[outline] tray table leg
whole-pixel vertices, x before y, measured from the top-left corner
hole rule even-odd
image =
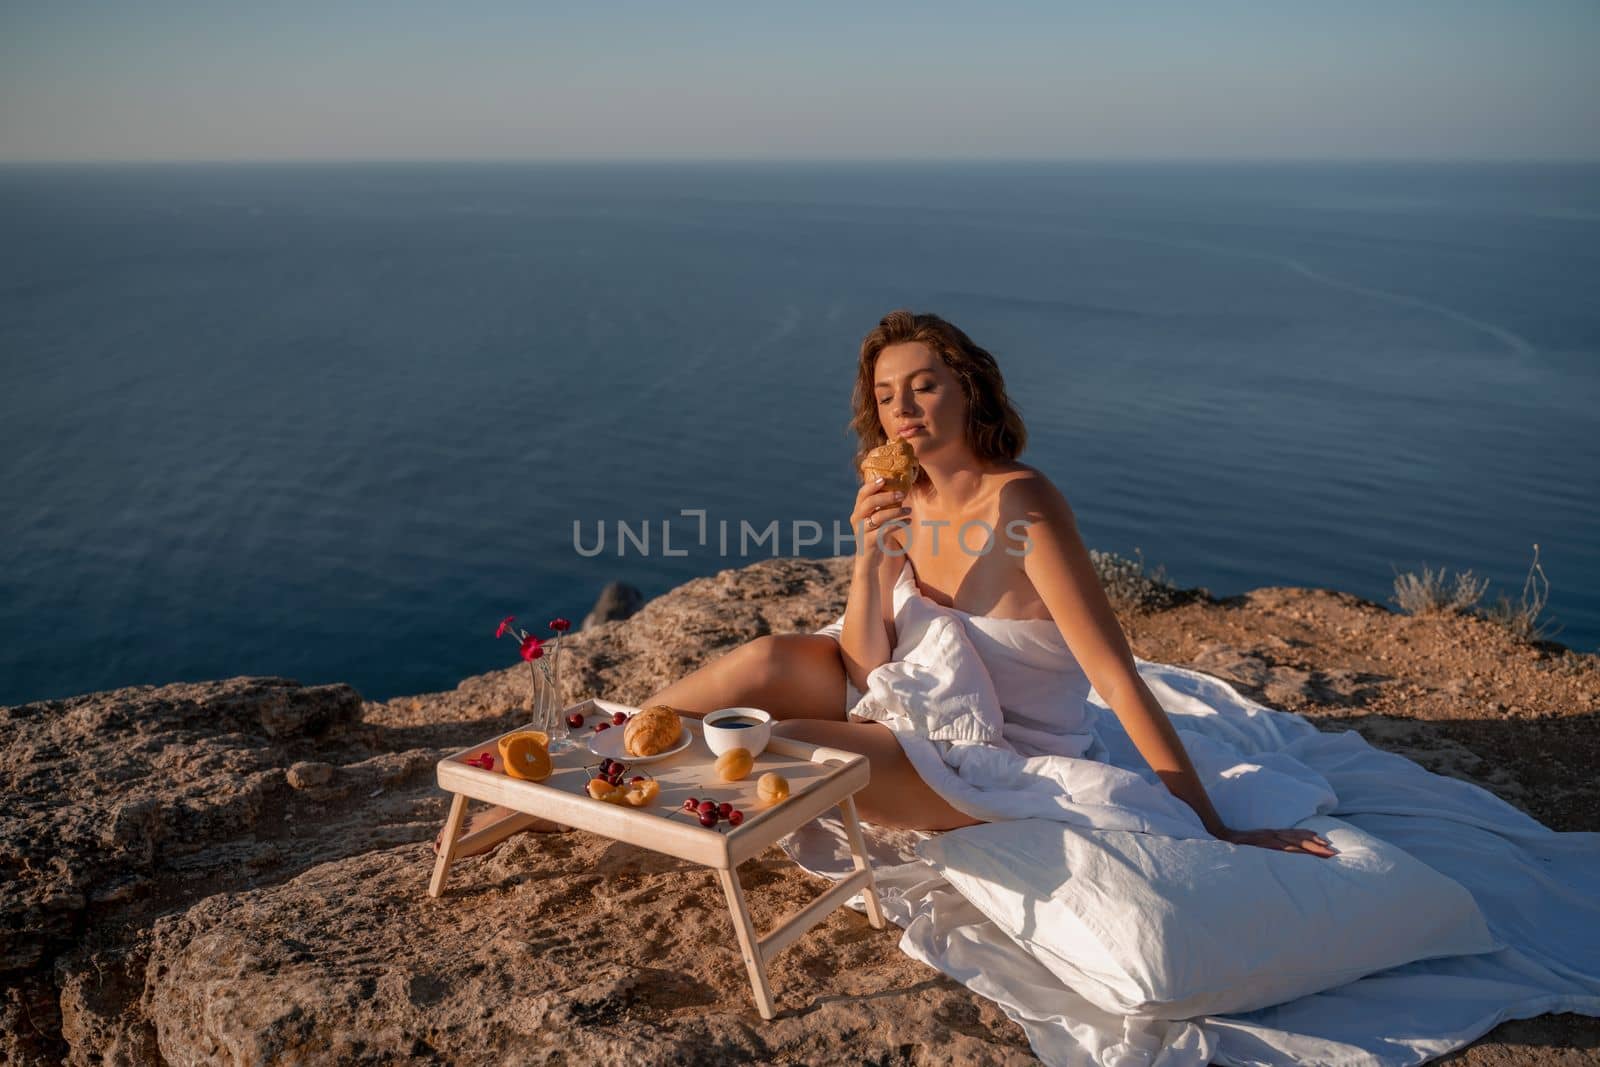
[[[736,870],[718,868],[717,872],[728,902],[736,934],[751,982],[758,1011],[763,1019],[770,1020],[775,1016],[762,953]]]
[[[442,837],[440,848],[428,891],[430,897],[438,897],[443,887],[445,879],[459,844],[460,834],[466,810],[468,799],[464,794],[454,794]]]
[[[483,851],[541,820],[533,814],[520,812],[512,812],[488,827],[462,836],[458,840],[456,845],[458,853],[463,853]]]
[[[876,889],[874,876],[869,863],[863,838],[857,817],[853,796],[846,796],[838,806],[843,815],[843,823],[850,844],[855,870],[867,872],[866,884],[862,891],[870,926],[876,929],[884,929],[886,924]]]

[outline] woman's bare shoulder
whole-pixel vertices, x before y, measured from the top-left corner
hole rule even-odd
[[[994,476],[999,480],[999,497],[1001,517],[1004,521],[1023,520],[1030,522],[1074,522],[1074,517],[1065,495],[1047,475],[1032,466],[1013,462],[1007,469],[996,471]]]

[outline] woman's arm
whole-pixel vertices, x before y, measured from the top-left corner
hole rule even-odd
[[[1229,831],[1214,809],[1172,723],[1137,672],[1130,649],[1077,528],[1075,518],[1064,496],[1041,475],[1013,481],[1022,517],[1028,524],[1024,570],[1055,620],[1070,649],[1090,681],[1124,726],[1139,752],[1172,793],[1190,805],[1210,833],[1220,838]]]
[[[1234,829],[1225,826],[1215,810],[1167,714],[1139,676],[1129,646],[1076,527],[1075,517],[1061,492],[1041,474],[1015,480],[1008,488],[1015,496],[1016,505],[1004,507],[1008,521],[1019,518],[1028,522],[1023,567],[1089,680],[1117,716],[1142,756],[1172,793],[1190,806],[1212,836],[1237,844],[1329,857],[1338,854],[1329,843],[1312,830]]]
[[[893,585],[904,563],[904,545],[898,529],[879,530],[880,524],[907,517],[909,510],[895,494],[882,492],[879,481],[862,485],[850,520],[856,535],[856,549],[842,632],[839,641],[847,678],[859,690],[865,693],[868,673],[891,658],[897,640],[893,619]]]
[[[892,604],[892,580],[888,577],[904,559],[881,557],[877,560],[866,560],[858,554],[853,565],[852,578],[840,641],[841,654],[849,680],[859,691],[866,692],[867,676],[873,669],[889,660],[896,642],[895,630],[890,608]]]
[[[1009,519],[1021,518],[1028,522],[1024,569],[1088,678],[1115,713],[1138,750],[1169,790],[1195,810],[1209,834],[1232,843],[1328,857],[1338,853],[1314,830],[1230,829],[1218,817],[1169,717],[1137,673],[1132,654],[1077,529],[1074,515],[1062,494],[1040,474],[1013,481],[1017,507],[1005,507]]]

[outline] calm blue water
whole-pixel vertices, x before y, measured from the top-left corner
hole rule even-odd
[[[771,552],[770,542],[738,558],[738,524],[813,519],[829,530],[847,515],[854,490],[845,425],[856,344],[882,313],[899,305],[942,312],[998,355],[1033,435],[1026,457],[1064,487],[1090,544],[1164,562],[1174,580],[1226,594],[1265,584],[1326,585],[1383,601],[1396,568],[1471,567],[1514,596],[1539,542],[1563,641],[1592,652],[1600,638],[1600,168],[1443,167],[920,166],[409,166],[37,168],[0,169],[0,704],[136,683],[263,673],[354,684],[371,698],[431,690],[514,660],[514,648],[489,636],[501,614],[581,616],[605,581],[621,577],[650,594]],[[651,554],[616,555],[616,521],[653,524]],[[573,550],[572,521],[608,526],[606,553],[586,559]],[[711,543],[701,549],[681,508],[706,509]],[[679,556],[661,555],[659,524],[668,519]],[[730,557],[717,554],[717,522],[731,523]]]

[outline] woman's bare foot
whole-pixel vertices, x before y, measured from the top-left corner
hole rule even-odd
[[[468,816],[459,838],[455,858],[491,853],[510,837],[519,832],[554,833],[569,832],[571,828],[551,821],[500,806],[491,806]],[[437,855],[442,845],[443,830],[433,841],[433,850]]]

